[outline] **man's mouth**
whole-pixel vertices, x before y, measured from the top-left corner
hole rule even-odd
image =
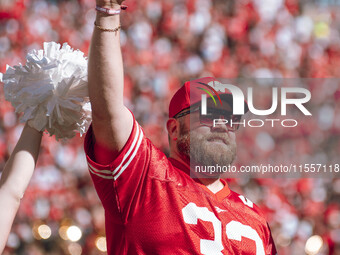
[[[213,137],[208,139],[209,142],[213,142],[222,143],[226,145],[228,144],[227,140],[225,138],[217,137]]]

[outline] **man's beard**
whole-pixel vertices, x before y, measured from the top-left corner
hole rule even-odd
[[[185,129],[184,125],[180,125],[180,131],[179,138],[177,144],[177,149],[186,160],[190,160],[191,165],[193,164],[197,165],[206,166],[216,166],[217,164],[220,166],[227,166],[231,164],[234,160],[236,156],[236,143],[230,139],[226,133],[212,133],[208,135],[203,135],[194,130],[190,131]],[[219,138],[226,140],[227,144],[214,143],[209,141],[214,138]]]

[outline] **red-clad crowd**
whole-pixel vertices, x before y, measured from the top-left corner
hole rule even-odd
[[[277,178],[253,178],[249,175],[229,180],[231,188],[247,197],[262,208],[268,220],[279,254],[287,255],[314,254],[340,255],[340,183],[339,172],[335,172],[340,162],[340,86],[337,77],[340,64],[340,6],[336,5],[337,1],[325,0],[304,1],[300,0],[193,0],[185,1],[127,0],[128,9],[121,13],[122,30],[121,39],[125,70],[125,101],[143,127],[146,134],[163,152],[168,153],[168,144],[165,126],[170,98],[184,81],[203,76],[246,79],[257,78],[263,93],[257,94],[258,107],[271,107],[271,84],[285,80],[297,85],[302,83],[312,93],[312,101],[307,105],[314,116],[298,116],[298,126],[290,129],[281,126],[254,128],[242,127],[238,132],[238,157],[235,163],[237,167],[265,164],[283,165],[312,163],[333,166],[333,177],[309,174],[310,178],[282,175]],[[83,148],[83,138],[77,137],[66,142],[56,142],[54,138],[45,134],[37,168],[23,199],[9,238],[4,254],[103,254],[105,248],[104,213],[88,173]],[[12,66],[25,62],[25,56],[30,50],[42,48],[43,42],[52,41],[69,44],[75,49],[79,49],[87,55],[95,16],[95,0],[18,0],[14,1],[0,0],[0,72],[5,72],[6,64]],[[0,96],[0,169],[2,169],[20,134],[22,126],[10,103],[6,103],[1,86]],[[329,79],[298,80],[298,78],[327,78]]]

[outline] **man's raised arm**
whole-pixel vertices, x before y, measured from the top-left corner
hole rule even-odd
[[[118,152],[125,144],[131,132],[133,124],[133,119],[131,114],[127,108],[123,105],[123,93],[124,79],[122,58],[120,46],[120,32],[118,28],[120,25],[120,15],[110,15],[97,11],[96,20],[89,53],[88,77],[89,93],[92,106],[92,114],[93,120],[92,125],[96,142],[111,150]],[[96,3],[99,7],[119,10],[122,0],[97,0]],[[105,31],[105,29],[118,30],[116,31]]]

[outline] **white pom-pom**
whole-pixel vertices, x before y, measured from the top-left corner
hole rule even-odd
[[[8,66],[5,73],[2,78],[4,85],[5,98],[12,103],[18,113],[23,113],[20,119],[23,123],[27,121],[30,126],[40,131],[46,130],[50,135],[55,135],[57,139],[73,137],[77,131],[81,135],[87,131],[91,121],[91,108],[88,95],[87,78],[87,60],[82,52],[78,50],[74,51],[66,42],[60,49],[60,45],[54,42],[44,43],[44,50],[34,50],[26,55],[26,66],[21,65],[12,67]]]

